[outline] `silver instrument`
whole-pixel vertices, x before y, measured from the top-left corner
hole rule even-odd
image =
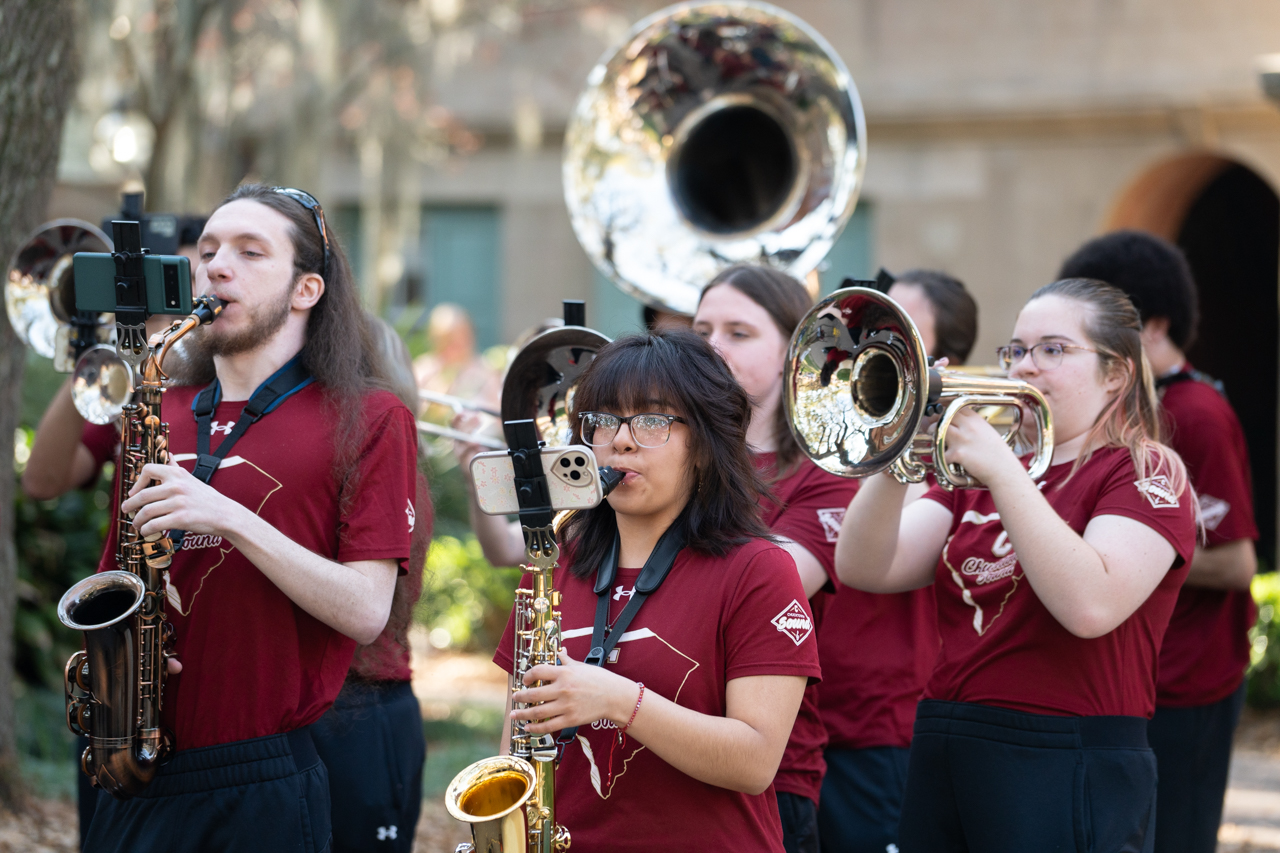
[[[72,374],[72,400],[77,410],[89,422],[101,425],[117,421],[132,396],[133,371],[115,354],[113,314],[77,311],[72,256],[77,252],[112,252],[112,242],[102,231],[88,222],[72,219],[58,219],[42,225],[17,251],[8,266],[5,288],[5,304],[8,318],[19,338],[40,356],[54,360],[55,371]]]
[[[828,252],[855,207],[866,158],[865,116],[853,81],[842,60],[816,31],[789,13],[764,3],[731,2],[672,6],[644,19],[592,70],[566,130],[563,179],[566,202],[577,238],[598,269],[626,292],[651,305],[692,315],[703,286],[725,267],[742,262],[767,264],[803,279]]]
[[[820,301],[803,319],[791,339],[784,375],[784,402],[789,423],[802,450],[824,470],[846,477],[864,477],[889,469],[902,482],[921,482],[931,469],[943,488],[984,488],[959,465],[944,462],[946,436],[953,419],[963,408],[978,407],[993,417],[1010,411],[1004,439],[1012,446],[1031,428],[1027,440],[1034,449],[1028,474],[1036,480],[1050,467],[1054,444],[1052,419],[1048,404],[1037,389],[1025,382],[969,372],[931,369],[915,324],[895,301],[875,290],[848,287]],[[942,415],[932,436],[923,431],[927,415]]]

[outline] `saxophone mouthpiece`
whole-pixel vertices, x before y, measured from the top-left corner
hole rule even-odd
[[[207,295],[196,298],[194,302],[192,313],[199,321],[201,325],[208,324],[218,317],[225,304],[215,296]]]
[[[625,474],[617,470],[610,466],[601,466],[599,471],[601,487],[603,496],[608,496],[613,489],[623,481]]]

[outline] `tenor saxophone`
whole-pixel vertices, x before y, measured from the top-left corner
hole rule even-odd
[[[459,845],[454,853],[553,853],[570,848],[569,830],[556,822],[555,797],[556,740],[554,735],[528,733],[524,722],[512,722],[508,755],[487,758],[472,764],[455,776],[446,792],[445,804],[452,817],[471,825],[473,842]],[[521,567],[531,580],[531,588],[516,589],[514,663],[510,686],[513,692],[524,688],[523,675],[536,665],[557,663],[561,644],[560,592],[552,586],[559,550],[552,527],[525,530],[529,563]],[[530,706],[521,702],[512,704],[516,710]]]
[[[174,747],[171,736],[160,725],[167,659],[172,642],[172,626],[166,620],[164,571],[170,564],[174,548],[166,532],[139,536],[130,516],[119,508],[139,478],[143,465],[168,462],[168,424],[160,421],[164,358],[177,340],[197,326],[212,322],[222,310],[221,301],[209,296],[197,298],[193,313],[152,338],[140,369],[140,382],[132,403],[124,407],[116,494],[117,570],[99,573],[74,584],[59,601],[58,616],[64,625],[84,632],[85,649],[71,656],[65,668],[66,716],[71,732],[88,737],[90,745],[82,752],[81,767],[94,783],[122,800],[143,791]]]

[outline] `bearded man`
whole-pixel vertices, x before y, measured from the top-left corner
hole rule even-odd
[[[385,388],[383,359],[362,312],[347,260],[329,234],[320,206],[310,194],[291,189],[245,184],[212,213],[198,243],[197,289],[226,303],[219,319],[192,333],[186,382],[166,390],[161,417],[170,424],[170,464],[146,466],[122,506],[142,535],[171,530],[183,540],[169,567],[166,609],[176,635],[162,715],[177,750],[142,794],[125,801],[100,792],[84,848],[92,851],[327,850],[330,836],[330,800],[326,766],[319,760],[309,728],[335,700],[357,645],[374,642],[387,621],[398,571],[404,571],[415,521],[416,431],[412,412]],[[116,530],[112,532],[100,570],[114,569]]]

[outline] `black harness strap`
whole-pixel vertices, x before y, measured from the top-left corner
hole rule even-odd
[[[197,461],[192,475],[207,484],[231,449],[254,422],[274,410],[290,396],[313,382],[314,378],[302,363],[300,356],[296,356],[260,385],[250,397],[234,427],[214,451],[210,452],[213,413],[221,399],[220,382],[216,379],[199,393],[191,405],[197,424]],[[176,550],[180,549],[185,531],[170,531],[170,537]]]
[[[1226,398],[1225,387],[1221,381],[1199,370],[1184,367],[1179,372],[1156,379],[1155,386],[1158,391],[1172,385],[1187,381],[1198,381],[1208,385],[1218,392],[1224,399]]]
[[[258,387],[248,401],[234,427],[214,452],[210,452],[212,416],[221,398],[220,384],[217,378],[197,396],[192,406],[197,422],[197,460],[193,475],[207,484],[222,461],[251,425],[266,414],[272,411],[289,396],[311,383],[314,379],[299,357],[295,357]]]
[[[602,666],[621,638],[647,597],[659,588],[669,573],[677,557],[686,544],[683,525],[674,523],[662,535],[647,560],[636,582],[630,599],[612,628],[608,628],[609,592],[617,575],[620,543],[617,533],[609,553],[598,569],[593,591],[598,595],[590,652],[584,660],[588,665]],[[562,731],[559,741],[563,744],[571,742],[576,733],[577,726]]]

